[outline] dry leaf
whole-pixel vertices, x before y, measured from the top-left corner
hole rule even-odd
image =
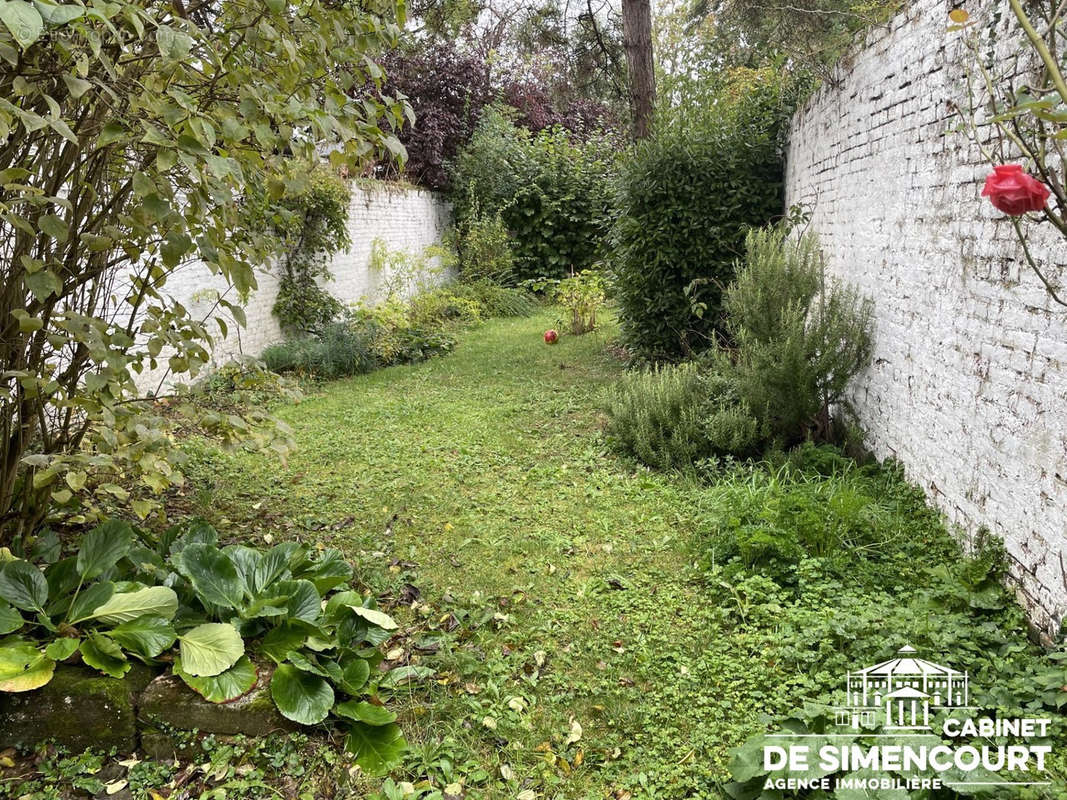
[[[569,745],[577,742],[582,738],[583,732],[582,727],[578,721],[572,718],[570,726],[570,732],[565,741],[565,745]]]

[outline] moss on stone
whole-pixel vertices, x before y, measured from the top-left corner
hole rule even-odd
[[[122,680],[108,677],[86,667],[59,665],[50,684],[30,692],[0,694],[0,747],[30,748],[43,741],[52,740],[76,752],[89,747],[130,751],[136,747],[136,699],[153,677],[153,671],[142,665],[134,665]]]

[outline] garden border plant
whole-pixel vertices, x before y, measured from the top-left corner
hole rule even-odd
[[[197,519],[155,537],[112,519],[89,531],[75,553],[61,558],[61,544],[53,537],[41,537],[34,561],[12,558],[0,567],[0,684],[0,692],[29,692],[50,682],[57,663],[76,659],[112,678],[121,678],[131,667],[131,658],[160,669],[165,666],[210,703],[226,703],[247,693],[257,684],[259,668],[250,656],[274,663],[268,688],[281,715],[302,725],[315,725],[331,719],[346,728],[346,747],[366,773],[382,774],[398,761],[406,745],[395,715],[378,701],[379,688],[389,686],[391,675],[378,669],[383,657],[378,648],[398,626],[372,599],[348,588],[353,572],[337,550],[325,549],[315,553],[292,541],[263,550],[241,545],[220,546],[217,531]]]

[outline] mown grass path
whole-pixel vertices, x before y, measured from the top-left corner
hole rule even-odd
[[[210,457],[202,472],[214,476],[215,490],[200,495],[203,511],[226,531],[308,539],[341,548],[357,565],[364,583],[396,603],[410,633],[390,646],[395,662],[433,667],[436,677],[399,698],[413,753],[396,779],[462,791],[468,797],[714,797],[730,748],[761,726],[759,712],[776,710],[759,643],[731,630],[730,612],[707,600],[691,562],[690,541],[699,517],[699,495],[681,481],[638,471],[608,453],[600,435],[602,393],[623,369],[606,348],[610,330],[545,346],[540,335],[554,320],[544,313],[529,319],[490,321],[465,334],[455,354],[428,362],[333,383],[280,415],[293,426],[299,448],[287,465],[254,456]]]

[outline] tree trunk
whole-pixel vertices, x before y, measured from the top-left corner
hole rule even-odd
[[[624,47],[627,58],[630,87],[630,98],[634,124],[634,134],[636,139],[646,138],[650,133],[656,93],[652,43],[650,0],[622,0]]]

